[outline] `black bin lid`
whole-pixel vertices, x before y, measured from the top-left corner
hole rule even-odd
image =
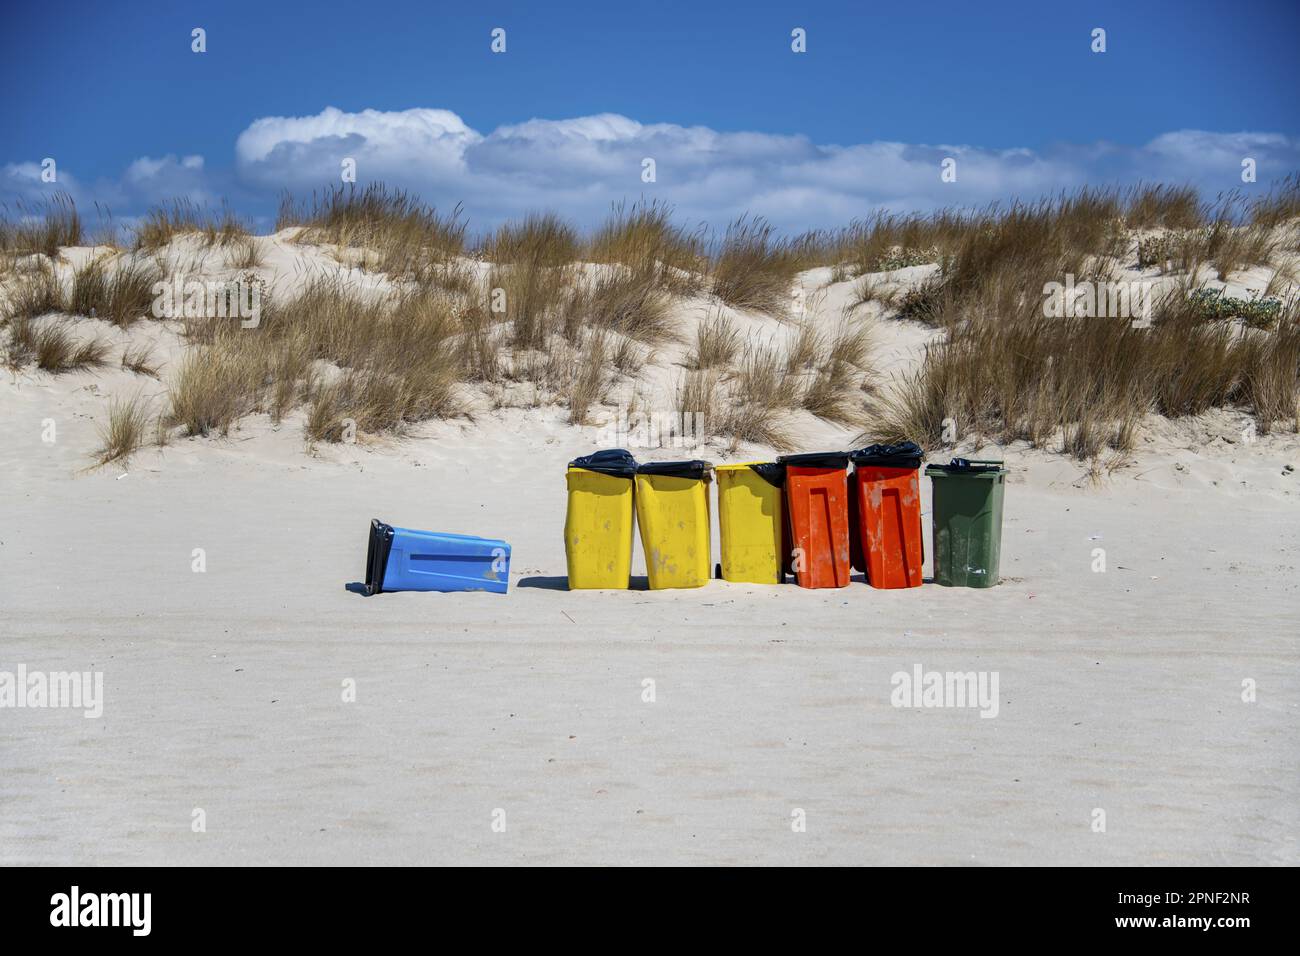
[[[365,590],[368,597],[382,592],[386,568],[391,551],[394,529],[390,526],[376,519],[372,519],[368,539]]]
[[[630,478],[637,472],[637,462],[629,451],[622,449],[610,449],[594,452],[593,454],[578,458],[570,462],[570,467],[576,467],[612,476]]]
[[[711,471],[713,466],[710,462],[702,460],[650,462],[637,465],[637,473],[642,474],[684,478],[699,479],[706,477]]]
[[[846,468],[849,460],[849,452],[815,452],[780,456],[777,461],[779,465],[787,466],[816,468]]]
[[[927,466],[927,473],[938,472],[950,474],[976,474],[999,473],[1005,471],[1005,463],[1001,461],[983,460],[976,460],[961,458],[954,458],[947,464],[932,464]]]
[[[763,462],[749,465],[751,469],[771,485],[782,488],[785,478],[785,466],[777,462]]]
[[[894,444],[875,444],[850,452],[850,459],[856,465],[908,468],[919,468],[923,455],[921,448],[917,443],[908,441]]]

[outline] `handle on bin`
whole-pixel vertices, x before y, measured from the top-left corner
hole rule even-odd
[[[995,466],[1000,468],[1005,466],[1005,460],[979,459],[953,458],[947,467],[960,471],[966,471],[981,466]]]

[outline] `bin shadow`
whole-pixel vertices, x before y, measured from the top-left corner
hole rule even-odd
[[[859,573],[855,572],[850,576],[851,582],[860,583],[871,587],[867,574],[864,572]],[[931,585],[935,583],[934,575],[923,575],[921,585]],[[898,589],[901,590],[913,590],[911,589]]]
[[[567,576],[540,576],[523,577],[515,584],[515,588],[532,588],[559,591],[569,591]],[[648,577],[643,576],[631,576],[628,590],[641,591],[649,590]]]
[[[350,592],[364,596],[362,597],[369,596],[366,589],[366,585],[362,582],[354,582],[356,581],[345,584],[345,589]]]
[[[515,588],[533,588],[549,590],[568,591],[568,581],[567,576],[532,576],[522,578],[515,584]]]

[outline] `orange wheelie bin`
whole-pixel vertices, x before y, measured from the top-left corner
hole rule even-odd
[[[847,586],[850,579],[850,534],[848,512],[847,452],[827,452],[782,456],[778,461],[786,470],[786,500],[790,527],[791,567],[799,586],[807,588],[835,588]]]
[[[872,445],[849,454],[855,470],[851,479],[853,525],[851,529],[854,566],[866,572],[867,582],[874,587],[886,589],[917,587],[922,583],[923,544],[919,476],[922,452],[914,442],[890,445]]]

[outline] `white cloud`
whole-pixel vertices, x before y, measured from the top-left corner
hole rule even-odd
[[[1153,161],[1152,165],[1170,165],[1189,170],[1189,177],[1204,176],[1220,169],[1227,170],[1237,176],[1239,181],[1228,186],[1240,185],[1239,176],[1242,159],[1254,158],[1263,166],[1269,157],[1290,156],[1292,161],[1291,172],[1296,170],[1297,141],[1281,134],[1249,132],[1225,133],[1212,133],[1196,130],[1182,130],[1159,135],[1147,145],[1144,158]]]
[[[250,202],[266,214],[283,189],[300,194],[339,182],[342,160],[355,159],[359,184],[377,180],[408,189],[444,209],[462,201],[476,229],[533,210],[552,209],[584,225],[598,221],[616,200],[660,197],[676,206],[680,219],[720,225],[744,212],[760,215],[789,230],[834,226],[880,209],[925,211],[944,206],[972,207],[1019,197],[1030,200],[1087,185],[1153,181],[1195,184],[1209,198],[1240,185],[1241,159],[1257,159],[1260,188],[1300,168],[1300,139],[1269,132],[1218,133],[1192,130],[1172,131],[1136,148],[1104,141],[1036,149],[899,143],[817,144],[805,137],[661,123],[643,124],[619,114],[529,120],[483,133],[470,128],[456,113],[441,109],[346,112],[330,106],[314,116],[258,118],[236,138],[234,173],[209,170],[200,156],[140,157],[117,180],[80,189],[78,198],[110,196],[118,203],[143,204],[178,195],[217,201],[225,195],[238,209]],[[4,166],[0,192],[13,193],[11,183],[29,175],[31,163]],[[957,161],[957,182],[942,182],[939,164],[949,156]],[[643,159],[654,159],[657,182],[642,183]]]
[[[194,155],[185,156],[179,159],[172,153],[160,158],[141,157],[132,162],[127,168],[124,175],[127,182],[137,184],[143,184],[163,178],[168,178],[178,173],[200,173],[204,167],[204,160],[202,156]]]
[[[315,187],[338,180],[343,159],[352,158],[367,178],[385,178],[408,182],[428,182],[431,177],[447,177],[462,174],[465,150],[482,138],[453,112],[439,109],[414,109],[397,112],[369,110],[349,114],[330,106],[314,117],[267,117],[256,120],[238,136],[235,146],[237,172],[252,184],[282,186],[286,180]]]
[[[1166,134],[1139,148],[1097,143],[1081,147],[1059,145],[1043,151],[879,142],[848,145],[819,145],[802,136],[723,131],[664,123],[642,124],[622,115],[604,114],[556,120],[534,118],[480,135],[454,114],[440,110],[347,113],[331,108],[314,117],[258,120],[239,138],[240,175],[251,181],[302,191],[337,180],[340,159],[353,156],[360,180],[380,179],[412,189],[441,206],[463,201],[476,221],[489,223],[533,209],[551,208],[585,223],[599,218],[613,201],[629,197],[660,197],[676,205],[683,218],[719,223],[749,210],[792,230],[833,225],[881,208],[927,210],[947,205],[974,206],[1015,197],[1033,199],[1084,185],[1143,180],[1191,182],[1213,195],[1239,184],[1240,159],[1248,154],[1260,159],[1265,182],[1300,168],[1300,141],[1278,134],[1183,131]],[[957,161],[957,182],[944,183],[939,163],[949,156]],[[654,158],[657,182],[642,183],[642,161]]]
[[[53,192],[61,190],[74,194],[81,187],[70,171],[56,163],[53,169],[57,181],[46,183],[41,176],[45,168],[39,161],[25,161],[0,165],[0,201],[15,204],[37,203]]]

